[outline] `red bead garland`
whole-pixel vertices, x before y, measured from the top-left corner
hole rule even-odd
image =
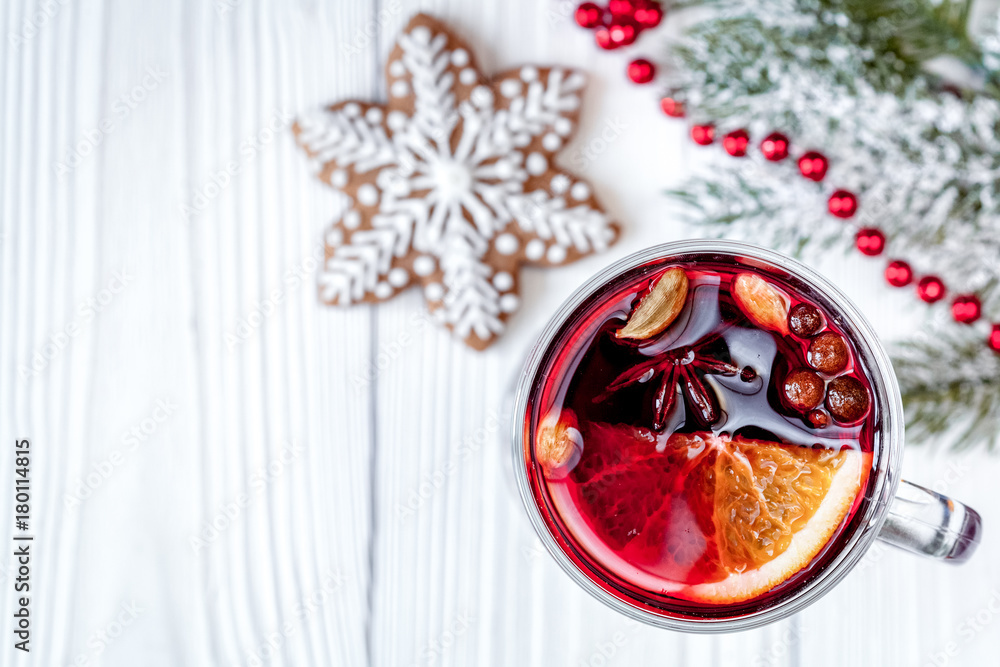
[[[632,18],[636,9],[634,0],[610,0],[608,4],[608,9],[615,18]]]
[[[913,272],[909,264],[901,260],[896,260],[889,263],[885,271],[885,278],[890,285],[896,287],[903,287],[910,284],[913,279]]]
[[[918,283],[917,288],[917,293],[919,298],[927,303],[932,304],[944,298],[946,294],[946,289],[942,280],[936,276],[924,276]]]
[[[670,97],[663,97],[660,103],[661,109],[667,116],[675,118],[682,118],[685,114],[685,108],[683,102],[682,102]]]
[[[964,324],[972,324],[980,318],[982,310],[982,306],[979,298],[971,294],[964,294],[956,297],[952,303],[952,314],[955,321]]]
[[[653,28],[660,24],[664,15],[663,9],[658,2],[644,2],[637,7],[634,13],[634,20],[644,29]]]
[[[799,170],[803,177],[817,182],[822,181],[826,174],[829,166],[827,158],[819,152],[814,151],[810,151],[801,156],[798,162]]]
[[[595,40],[602,49],[611,50],[633,43],[643,29],[654,27],[662,21],[663,11],[660,3],[653,0],[609,0],[607,10],[592,2],[581,3],[576,9],[575,20],[582,27],[595,30]],[[829,169],[829,159],[817,150],[802,153],[797,160],[798,169],[803,178],[817,182],[824,181]],[[951,305],[952,315],[956,322],[970,325],[982,318],[982,303],[975,294],[963,294],[954,298]],[[847,220],[856,215],[859,205],[857,194],[841,188],[830,195],[827,204],[829,214]],[[877,228],[865,227],[856,232],[855,245],[859,252],[868,256],[878,256],[884,252],[886,241],[884,233]],[[762,155],[769,161],[782,161],[790,155],[790,140],[781,132],[773,132],[762,141],[759,147]],[[947,288],[938,276],[926,275],[919,280],[916,291],[919,298],[930,305],[946,298]],[[914,273],[909,264],[901,260],[893,260],[887,266],[884,273],[886,281],[892,286],[902,287],[913,283]],[[749,144],[749,134],[744,128],[727,133],[721,143],[728,154],[735,157],[746,156]],[[628,78],[638,84],[650,83],[656,76],[655,64],[641,57],[631,62],[626,70]],[[705,146],[715,143],[715,127],[711,123],[691,126],[690,135],[695,143]],[[669,117],[680,118],[686,115],[685,103],[668,94],[660,99],[661,110]],[[987,345],[1000,354],[1000,323],[993,323]]]
[[[635,27],[632,23],[615,21],[608,26],[608,32],[613,48],[617,48],[629,45],[635,42],[637,36],[637,32]]]
[[[715,130],[714,126],[710,124],[705,125],[695,125],[691,127],[691,134],[692,140],[696,143],[703,146],[712,144],[714,140]]]
[[[761,151],[766,159],[770,161],[780,161],[788,157],[789,153],[789,141],[787,137],[780,133],[776,132],[767,136],[760,145]]]
[[[988,339],[988,346],[995,352],[1000,353],[1000,324],[993,324],[990,335]]]
[[[628,65],[627,72],[629,79],[638,84],[645,84],[651,82],[655,76],[655,66],[648,60],[639,58],[633,61]]]
[[[591,29],[595,28],[601,25],[603,11],[598,5],[592,2],[584,2],[579,5],[576,10],[574,16],[577,24],[584,28]]]
[[[873,228],[862,228],[857,232],[855,241],[857,249],[863,254],[870,256],[876,256],[881,254],[884,250],[886,241],[885,236],[880,230]]]
[[[616,45],[613,43],[609,29],[603,26],[596,29],[595,32],[595,41],[600,48],[606,50],[611,50],[616,48]]]
[[[609,0],[606,10],[595,2],[584,2],[578,5],[574,14],[575,22],[582,27],[595,30],[595,40],[600,49],[613,50],[634,43],[642,30],[655,27],[663,20],[664,12],[661,3],[655,0]]]
[[[828,209],[831,214],[837,217],[845,219],[852,217],[856,213],[858,205],[856,196],[852,193],[846,190],[838,190],[830,196],[828,203]]]
[[[746,130],[742,129],[737,129],[725,135],[723,139],[723,147],[729,155],[736,157],[742,157],[746,155],[747,149],[749,142],[749,136]]]

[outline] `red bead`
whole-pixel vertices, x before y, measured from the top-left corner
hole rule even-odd
[[[725,135],[723,139],[723,146],[727,153],[735,157],[740,157],[745,156],[749,141],[749,136],[746,130],[742,129],[737,129]]]
[[[707,125],[694,125],[691,129],[691,137],[698,145],[710,145],[714,142],[715,129],[713,125],[709,124]]]
[[[779,161],[785,159],[789,153],[789,141],[787,137],[779,133],[775,132],[766,137],[762,142],[760,146],[762,152],[766,159],[773,161]]]
[[[880,230],[873,228],[863,228],[858,231],[856,235],[856,247],[862,253],[868,256],[876,256],[881,254],[885,247],[885,236]]]
[[[608,4],[608,10],[616,19],[620,17],[623,18],[632,19],[636,10],[636,4],[635,0],[611,0]]]
[[[675,118],[679,118],[684,117],[685,113],[684,103],[682,102],[670,97],[665,97],[661,99],[661,108],[665,115]]]
[[[641,28],[654,28],[661,22],[664,15],[663,9],[658,2],[645,2],[637,6],[634,14],[634,18]]]
[[[828,201],[828,210],[834,216],[846,219],[851,217],[857,212],[857,197],[852,193],[845,190],[838,190],[831,195]]]
[[[930,304],[938,301],[945,297],[946,293],[946,289],[942,280],[935,276],[926,276],[918,282],[917,288],[917,292],[920,299]]]
[[[954,319],[958,322],[964,324],[971,324],[979,319],[982,313],[982,306],[979,298],[972,294],[958,295],[952,302],[952,314]]]
[[[613,42],[610,31],[608,28],[602,26],[595,30],[595,40],[597,44],[601,49],[608,50],[616,49],[618,45]]]
[[[635,42],[637,35],[636,27],[631,23],[615,21],[608,26],[611,42],[617,47],[626,46]]]
[[[655,76],[656,69],[652,62],[645,59],[636,59],[629,64],[627,70],[627,74],[630,80],[638,84],[643,84],[651,82]]]
[[[990,335],[988,339],[988,346],[995,352],[1000,353],[1000,324],[993,324]]]
[[[598,27],[601,23],[603,12],[599,6],[592,2],[584,2],[579,5],[575,12],[575,19],[578,25],[584,28],[590,29]]]
[[[913,272],[909,264],[904,261],[897,260],[889,263],[885,272],[885,277],[888,283],[895,287],[903,287],[911,283],[913,278]]]
[[[818,152],[810,151],[801,156],[798,162],[799,170],[803,177],[817,182],[822,181],[826,174],[829,165],[827,158]]]

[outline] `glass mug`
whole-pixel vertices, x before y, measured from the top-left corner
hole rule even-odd
[[[633,619],[667,629],[704,633],[739,631],[761,626],[796,613],[826,593],[855,567],[877,539],[915,553],[957,564],[969,559],[980,539],[981,519],[974,510],[932,491],[898,479],[904,433],[903,413],[899,389],[889,358],[868,322],[844,294],[813,270],[781,254],[744,243],[716,240],[698,240],[664,244],[637,253],[609,266],[575,291],[551,319],[530,354],[516,388],[512,419],[514,473],[519,492],[539,539],[567,574],[597,599]],[[595,315],[613,294],[627,294],[633,307],[639,300],[635,285],[649,283],[657,273],[674,265],[741,269],[770,278],[819,307],[831,326],[837,326],[853,348],[857,368],[865,372],[870,383],[870,409],[865,423],[870,423],[871,463],[852,509],[823,547],[802,570],[755,598],[735,603],[697,603],[670,595],[670,589],[652,590],[657,578],[618,570],[635,566],[580,538],[562,509],[535,455],[535,436],[547,418],[541,396],[546,387],[579,368],[585,351],[572,347],[585,334],[596,340],[600,317]],[[588,444],[577,430],[580,452],[586,452]]]

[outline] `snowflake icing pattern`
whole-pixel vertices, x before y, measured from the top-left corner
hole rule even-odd
[[[588,184],[554,167],[553,158],[575,129],[585,77],[568,69],[527,67],[503,73],[491,81],[483,81],[467,46],[436,21],[424,15],[415,17],[401,35],[387,65],[390,101],[386,106],[351,101],[337,104],[299,121],[294,129],[299,142],[317,163],[320,179],[351,196],[352,206],[326,236],[326,260],[320,278],[320,298],[331,304],[382,301],[415,284],[421,284],[432,316],[478,350],[486,347],[503,331],[506,318],[519,307],[517,271],[520,264],[558,265],[606,248],[617,239],[618,228],[598,206]]]

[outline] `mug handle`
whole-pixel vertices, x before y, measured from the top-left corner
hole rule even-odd
[[[886,520],[878,536],[881,540],[910,552],[956,564],[963,563],[970,558],[981,540],[982,524],[980,515],[970,507],[923,487],[901,480],[896,496],[890,504]]]

